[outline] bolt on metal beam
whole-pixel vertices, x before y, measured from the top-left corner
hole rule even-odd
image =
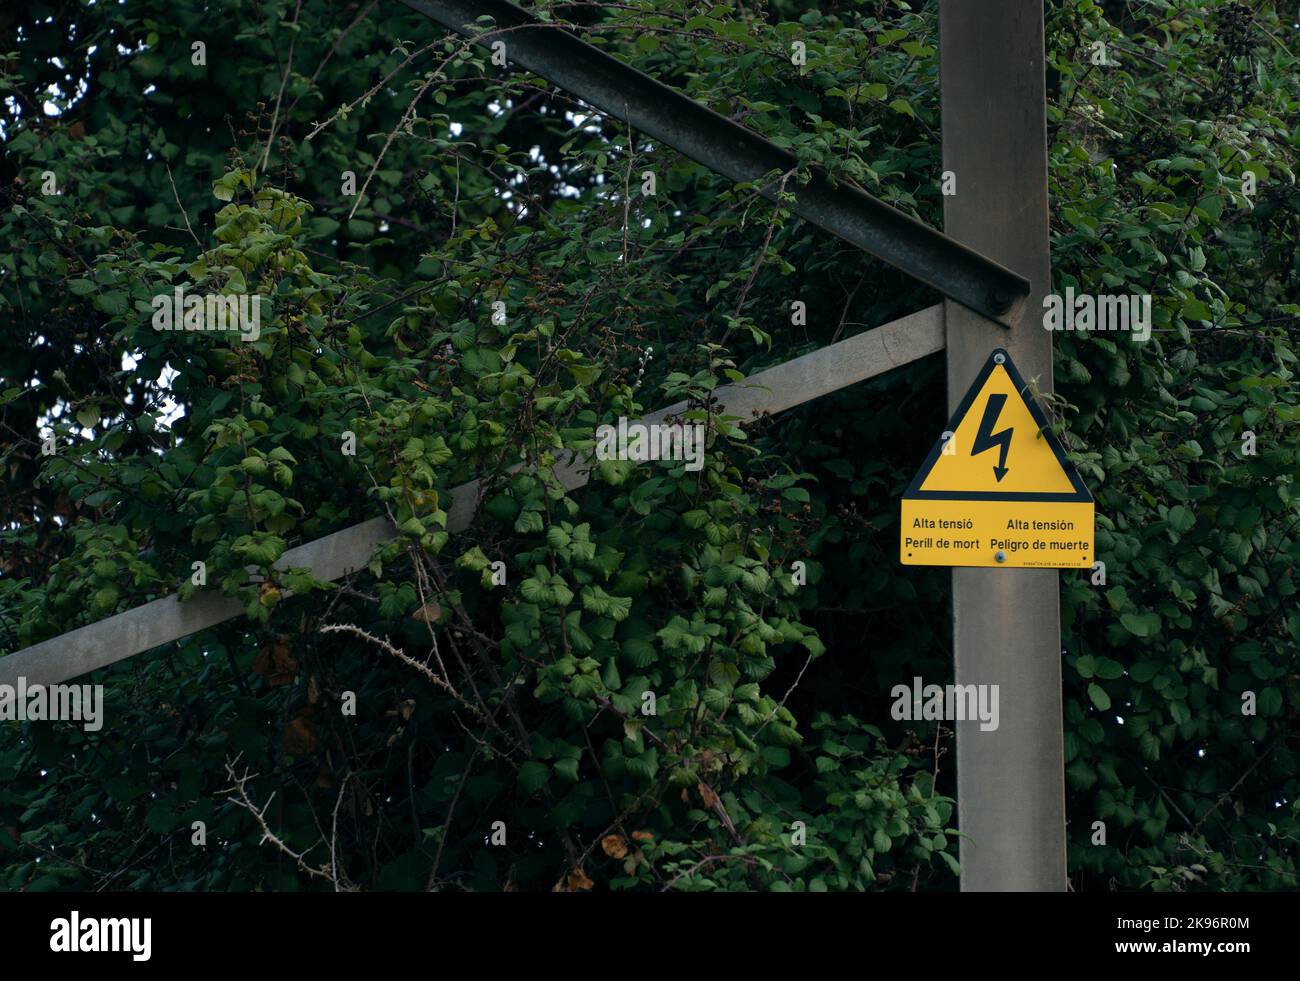
[[[721,174],[739,182],[761,182],[774,172],[785,174],[798,167],[798,157],[748,129],[595,48],[557,24],[539,21],[506,0],[402,0],[406,5],[454,31],[483,44],[504,41],[507,59]],[[1027,279],[847,183],[833,184],[825,170],[813,166],[813,178],[806,186],[790,181],[795,202],[792,210],[810,223],[891,264],[966,307],[1007,327],[1030,292]],[[770,200],[777,200],[779,183],[767,179],[760,192]]]

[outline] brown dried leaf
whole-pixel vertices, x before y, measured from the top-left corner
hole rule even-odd
[[[273,663],[270,644],[261,648],[255,656],[252,666],[252,670],[258,675],[264,678],[268,677],[273,671]]]
[[[601,846],[606,855],[615,859],[620,859],[626,856],[628,851],[627,841],[622,835],[613,834],[605,836],[601,840]]]
[[[653,833],[646,831],[639,830],[632,832],[631,836],[634,841],[653,841],[654,837]]]
[[[292,756],[305,756],[314,749],[318,742],[313,723],[305,717],[299,716],[290,721],[285,727],[282,736],[282,745],[285,753]]]
[[[719,799],[715,792],[707,785],[702,781],[697,784],[697,789],[706,807],[713,808],[719,803]]]
[[[278,686],[290,683],[296,671],[296,662],[287,641],[282,638],[278,638],[260,649],[253,662],[253,671],[267,680],[270,685]]]
[[[412,619],[423,622],[430,623],[436,623],[441,617],[442,611],[440,606],[435,600],[431,600],[424,604],[412,614]]]
[[[587,876],[583,870],[579,869],[570,872],[566,879],[567,887],[567,891],[573,892],[590,890],[594,886],[594,882]]]

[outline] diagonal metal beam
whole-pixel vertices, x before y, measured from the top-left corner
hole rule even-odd
[[[540,22],[506,0],[402,0],[406,5],[454,31],[485,44],[502,40],[508,59],[726,177],[742,182],[757,182],[774,171],[784,174],[797,166],[797,156],[590,45],[555,24]],[[895,209],[858,188],[842,183],[834,187],[824,171],[813,167],[814,179],[807,185],[789,187],[795,197],[794,212],[806,220],[902,270],[968,308],[1007,327],[1030,292],[1026,278]],[[775,201],[778,187],[769,182],[760,193]],[[478,21],[487,15],[495,26]]]
[[[945,349],[943,305],[936,305],[720,388],[713,393],[727,414],[749,419],[758,413],[777,413]],[[239,616],[244,605],[220,594],[205,593],[183,603],[173,594],[0,658],[0,684],[15,686],[21,676],[29,686],[57,684]],[[375,546],[397,535],[387,518],[376,518],[291,549],[276,564],[278,568],[307,567],[318,580],[333,581],[366,567]],[[461,532],[471,525],[481,497],[478,480],[452,488],[447,530]],[[588,483],[589,460],[571,458],[555,467],[556,476],[570,491]],[[686,409],[685,401],[647,415],[640,422],[656,422]]]

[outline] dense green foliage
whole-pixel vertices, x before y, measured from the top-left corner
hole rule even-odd
[[[6,474],[0,560],[0,649],[11,651],[179,588],[190,597],[192,562],[250,614],[93,676],[106,687],[106,727],[6,722],[0,732],[0,881],[6,888],[945,889],[956,885],[950,728],[890,719],[892,685],[950,677],[947,575],[897,565],[898,496],[943,424],[940,360],[932,358],[775,418],[742,426],[708,408],[714,387],[935,301],[927,291],[740,187],[606,119],[393,4],[141,2],[122,5],[39,3],[1,17],[5,211],[0,229],[0,460]],[[1053,411],[1098,504],[1098,550],[1108,581],[1062,573],[1071,870],[1075,889],[1295,888],[1300,809],[1294,722],[1300,709],[1296,394],[1291,338],[1300,312],[1297,31],[1270,3],[1059,1],[1048,15],[1054,281],[1062,288],[1153,294],[1156,331],[1145,345],[1126,336],[1060,335]],[[550,12],[620,57],[931,224],[940,225],[936,4],[775,2],[720,7],[638,0],[619,6],[555,4]],[[551,471],[563,452],[590,450],[596,425],[682,400],[709,431],[705,465],[600,463],[587,487],[566,490]],[[341,587],[270,569],[288,547],[385,512],[403,533]],[[263,297],[260,337],[154,331],[150,298],[177,288]],[[482,512],[469,533],[448,533],[449,489],[482,477]],[[791,326],[793,300],[808,304],[808,326]],[[1092,64],[1093,41],[1107,42],[1111,64]],[[1257,693],[1258,715],[1242,716],[1242,691]],[[40,194],[48,170],[63,193]]]

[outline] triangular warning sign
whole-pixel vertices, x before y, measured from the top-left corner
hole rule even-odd
[[[956,410],[944,435],[937,441],[903,498],[900,557],[904,564],[1003,567],[1090,568],[1093,554],[1093,501],[1006,350],[996,350],[990,356]]]
[[[1063,501],[1091,502],[1091,496],[1064,451],[1007,352],[999,349],[991,354],[949,422],[947,434],[938,441],[908,489],[904,498]]]

